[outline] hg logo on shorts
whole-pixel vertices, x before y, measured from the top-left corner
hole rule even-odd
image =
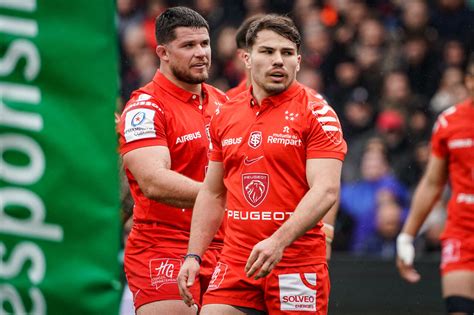
[[[151,281],[151,285],[158,289],[163,285],[173,283],[177,283],[177,276],[181,266],[181,262],[179,259],[165,258],[160,259],[153,259],[149,261],[150,277]]]

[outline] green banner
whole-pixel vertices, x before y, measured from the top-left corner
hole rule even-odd
[[[114,126],[114,112],[118,88],[117,53],[117,39],[115,25],[115,0],[0,0],[0,314],[117,314],[121,290],[118,257],[120,237],[118,167]]]

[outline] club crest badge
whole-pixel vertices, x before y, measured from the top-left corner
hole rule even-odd
[[[252,131],[250,135],[248,141],[249,148],[256,149],[261,146],[262,140],[262,132],[260,131]]]
[[[269,190],[269,175],[262,173],[247,173],[242,175],[242,186],[243,194],[247,202],[253,207],[257,207],[263,202],[267,195]]]

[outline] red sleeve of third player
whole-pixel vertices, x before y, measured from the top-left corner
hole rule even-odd
[[[220,116],[220,109],[218,108],[212,117],[210,122],[210,126],[209,128],[211,141],[210,144],[210,160],[216,162],[222,162],[223,160],[222,153],[222,149],[220,135],[218,131],[218,125],[221,117]]]
[[[158,145],[163,146],[167,146],[167,140],[165,130],[165,119],[163,109],[152,99],[140,100],[140,97],[144,98],[142,93],[137,99],[133,98],[130,100],[122,114],[118,127],[120,136],[120,154],[123,155],[128,152],[141,147],[154,146]]]
[[[432,153],[436,156],[440,158],[444,158],[448,155],[448,150],[446,142],[443,135],[448,124],[445,117],[442,113],[438,118],[433,128],[431,140],[431,147]]]
[[[343,161],[347,150],[347,145],[343,138],[341,126],[338,118],[335,112],[322,97],[319,96],[315,101],[310,102],[310,108],[311,112],[308,114],[310,122],[310,128],[307,140],[307,159],[314,158],[335,158]]]

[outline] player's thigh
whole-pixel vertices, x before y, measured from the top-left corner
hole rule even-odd
[[[197,306],[188,307],[182,300],[167,300],[165,301],[158,301],[142,305],[137,309],[136,314],[139,315],[168,315],[166,314],[173,315],[193,315],[197,314]]]
[[[240,307],[222,304],[208,304],[204,306],[201,311],[199,315],[262,315],[266,314],[265,312],[250,308]]]
[[[443,297],[456,296],[460,296],[469,298],[474,300],[474,271],[468,270],[455,270],[443,274],[442,279],[442,283]]]

